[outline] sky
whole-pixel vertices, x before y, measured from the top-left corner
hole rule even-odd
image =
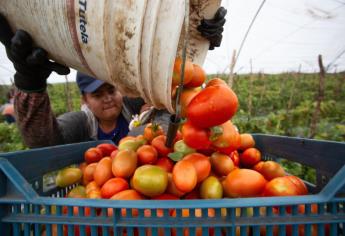
[[[234,68],[234,72],[239,73],[259,72],[270,73],[278,73],[290,71],[315,72],[319,71],[317,59],[319,54],[323,56],[323,64],[331,72],[345,70],[345,0],[267,0],[263,3],[263,0],[223,0],[222,4],[228,11],[224,28],[222,43],[220,47],[208,52],[203,67],[208,74],[228,73],[234,49],[238,52],[242,43],[243,45]],[[14,68],[6,56],[4,47],[0,45],[0,84],[10,84],[14,73]],[[66,81],[65,77],[52,73],[48,80],[49,83]],[[245,40],[244,37],[262,2],[262,6]],[[67,77],[72,82],[75,78],[75,71],[73,70]]]

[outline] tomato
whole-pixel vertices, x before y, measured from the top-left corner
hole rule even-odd
[[[218,199],[222,198],[223,194],[223,189],[221,184],[217,178],[213,176],[209,176],[201,183],[200,190],[200,197],[203,199]]]
[[[279,177],[275,178],[268,182],[263,192],[263,196],[292,196],[303,195],[307,194],[307,189],[303,182],[296,177],[291,178],[290,176],[282,176],[284,177]]]
[[[277,177],[281,177],[286,175],[285,172],[285,171],[282,166],[278,163],[274,161],[263,161],[265,162],[260,161],[260,162],[256,164],[253,168],[263,175],[267,180],[271,180]]]
[[[185,83],[185,87],[198,87],[202,85],[205,81],[207,77],[205,72],[203,68],[200,66],[196,64],[193,64],[194,70],[193,76],[190,82],[186,84]]]
[[[182,126],[182,133],[183,141],[190,147],[196,149],[208,149],[211,145],[211,141],[209,140],[210,134],[209,130],[196,127],[191,122],[187,121]]]
[[[164,134],[164,130],[163,129],[159,124],[155,123],[149,123],[145,126],[143,135],[146,140],[150,142],[156,137]]]
[[[143,145],[137,149],[137,152],[138,160],[141,165],[148,164],[153,164],[157,161],[158,155],[157,151],[156,150],[153,146],[149,145]]]
[[[127,189],[129,188],[129,186],[128,182],[124,179],[119,177],[114,177],[116,178],[112,178],[105,182],[101,188],[101,194],[102,198],[110,198],[117,193]]]
[[[212,142],[213,147],[222,149],[226,148],[227,151],[232,151],[236,150],[240,147],[241,143],[240,135],[235,127],[230,120],[218,126],[213,127],[209,130],[211,130],[210,138]]]
[[[183,159],[183,160],[187,160],[191,162],[193,164],[197,174],[197,183],[199,183],[209,176],[211,169],[211,163],[208,157],[202,154],[198,153],[193,153],[186,155]]]
[[[112,166],[112,162],[110,157],[105,157],[101,159],[97,164],[93,174],[94,179],[97,184],[97,185],[101,187],[105,182],[111,178],[112,178],[112,169],[111,171]]]
[[[242,133],[244,134],[240,134],[241,144],[239,148],[240,150],[244,150],[248,148],[251,148],[255,146],[255,142],[253,136],[251,134],[247,133]]]
[[[197,172],[192,162],[187,160],[183,160],[179,161],[175,164],[173,169],[172,174],[173,181],[177,188],[179,190],[183,192],[188,192],[192,191],[195,187],[198,179]]]
[[[137,164],[138,160],[136,152],[132,150],[123,150],[118,152],[116,156],[113,160],[111,169],[113,174],[115,177],[130,178],[133,174],[136,168],[137,168]]]
[[[258,149],[254,148],[249,148],[244,151],[244,152],[240,154],[240,162],[242,166],[251,168],[252,167],[261,161],[261,153]]]
[[[234,198],[241,197],[255,197],[260,196],[265,187],[267,181],[259,172],[249,169],[236,169],[229,173],[222,183],[225,196]]]
[[[104,144],[100,144],[95,147],[99,148],[102,152],[104,157],[105,156],[110,156],[113,151],[116,150],[117,150],[117,148],[114,144],[108,143],[102,143]]]
[[[86,185],[94,179],[93,175],[97,165],[97,163],[91,163],[87,165],[84,171],[83,176],[83,184]]]
[[[170,158],[166,157],[160,157],[155,164],[156,165],[162,168],[168,172],[171,172],[173,168],[174,164],[174,163]]]
[[[162,157],[166,156],[174,150],[171,148],[169,148],[165,145],[166,141],[166,135],[160,135],[156,137],[151,141],[151,145],[157,150],[158,154],[158,156]]]
[[[210,159],[212,167],[212,169],[217,175],[221,176],[225,176],[229,174],[234,168],[235,166],[233,162],[229,156],[228,155],[216,152],[215,152],[211,155]]]
[[[151,165],[144,165],[137,168],[133,176],[133,188],[143,195],[150,197],[154,197],[160,195],[164,193],[168,185],[168,175],[166,171],[161,168],[157,166]]]
[[[183,196],[185,193],[185,192],[178,189],[175,184],[172,177],[172,173],[168,173],[168,185],[166,191],[166,193],[173,195],[179,198]]]
[[[176,58],[174,64],[172,80],[172,86],[175,86],[180,84],[181,76],[181,71],[182,59],[180,58]],[[184,79],[183,84],[188,84],[192,79],[194,71],[194,67],[192,62],[187,59],[185,62],[184,75]]]
[[[223,79],[219,78],[214,78],[210,80],[206,83],[206,87],[208,87],[218,85],[228,86],[227,84]]]
[[[87,197],[86,192],[86,188],[83,186],[79,185],[77,186],[72,189],[67,193],[67,197],[72,198],[85,198]]]
[[[180,99],[181,111],[181,117],[185,118],[186,116],[186,112],[188,105],[193,98],[201,91],[201,88],[187,88],[182,90]]]
[[[102,151],[100,151],[102,150],[96,147],[92,147],[94,148],[89,148],[89,149],[85,151],[84,156],[85,161],[89,164],[90,163],[97,162],[102,159],[103,155]]]
[[[56,177],[56,185],[60,187],[66,187],[73,184],[77,183],[81,180],[82,176],[82,172],[79,168],[69,167],[70,168],[65,168],[59,171]]]
[[[238,167],[240,163],[239,155],[238,151],[234,151],[229,154],[232,161],[233,161],[234,165]]]
[[[207,128],[219,125],[231,119],[236,112],[238,107],[238,99],[235,93],[229,87],[221,85],[215,85],[213,86],[207,87],[196,95],[189,104],[187,108],[187,118],[196,126],[202,128]]]

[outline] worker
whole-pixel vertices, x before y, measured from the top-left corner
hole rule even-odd
[[[77,83],[82,95],[83,105],[81,111],[66,113],[56,118],[51,108],[48,94],[46,91],[47,83],[47,79],[53,71],[61,75],[65,75],[70,72],[69,68],[55,62],[50,61],[45,50],[34,46],[31,36],[26,32],[22,30],[18,30],[13,34],[6,19],[0,14],[0,40],[5,47],[8,57],[12,62],[16,71],[14,78],[14,83],[18,90],[15,96],[15,107],[17,118],[17,123],[25,143],[28,147],[32,148],[71,143],[101,139],[111,139],[117,144],[121,138],[127,135],[128,131],[128,125],[133,115],[142,113],[142,108],[147,109],[144,102],[141,98],[131,98],[123,97],[115,86],[81,73],[77,73]],[[222,6],[217,12],[214,19],[209,20],[203,19],[198,28],[202,35],[210,41],[210,50],[220,46],[226,11]],[[166,114],[166,111],[162,111],[161,114]],[[153,110],[153,113],[161,113]]]

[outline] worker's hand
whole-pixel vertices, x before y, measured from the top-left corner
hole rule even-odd
[[[221,43],[222,39],[222,33],[224,29],[223,27],[225,23],[225,15],[227,14],[227,10],[223,7],[220,7],[215,14],[214,18],[212,19],[202,19],[200,24],[197,28],[203,37],[207,38],[210,42],[209,50],[213,50],[215,47],[219,47]]]
[[[0,40],[6,49],[7,56],[13,64],[16,71],[14,77],[14,81],[17,88],[27,92],[40,92],[45,90],[47,83],[46,81],[50,74],[54,71],[61,75],[65,75],[70,72],[69,68],[55,62],[50,61],[47,56],[47,53],[44,49],[33,46],[33,42],[31,36],[26,32],[22,30],[17,30],[14,35],[6,19],[0,13]]]

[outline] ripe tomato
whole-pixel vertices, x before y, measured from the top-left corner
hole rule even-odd
[[[192,191],[195,187],[197,183],[198,175],[197,177],[197,172],[192,162],[191,162],[187,160],[182,160],[177,162],[174,166],[172,174],[173,181],[177,188],[179,190],[183,192],[188,192]]]
[[[114,144],[108,143],[102,143],[104,144],[100,144],[95,147],[99,148],[102,152],[104,157],[105,156],[110,156],[113,151],[116,150],[117,150],[117,148]]]
[[[174,163],[170,158],[166,157],[160,157],[155,164],[156,165],[162,168],[168,172],[171,172],[173,168],[174,164]]]
[[[222,124],[211,128],[211,133],[210,138],[212,142],[212,147],[213,145],[216,149],[218,148],[222,149],[226,148],[227,151],[232,151],[236,150],[240,147],[241,143],[240,135],[235,127],[231,121],[229,120]]]
[[[164,131],[162,127],[157,123],[149,123],[145,126],[143,136],[146,140],[150,142],[156,137],[160,135],[164,134]]]
[[[232,161],[233,161],[234,165],[238,167],[240,163],[239,155],[238,151],[234,151],[229,154]]]
[[[255,142],[253,136],[251,134],[247,133],[242,133],[244,134],[240,134],[241,142],[241,144],[239,148],[240,150],[244,150],[248,148],[251,148],[255,146]]]
[[[153,146],[149,145],[143,145],[137,149],[137,155],[139,163],[140,164],[142,165],[147,164],[153,164],[157,161],[158,155],[157,151],[156,150]]]
[[[190,147],[196,149],[207,149],[211,146],[211,142],[209,139],[210,134],[208,129],[203,129],[195,126],[190,122],[188,121],[183,124],[182,129],[182,136],[185,143]]]
[[[249,169],[235,169],[229,173],[222,183],[225,196],[234,198],[241,197],[255,197],[260,196],[265,187],[267,181],[259,172]]]
[[[193,153],[186,155],[183,159],[183,160],[187,160],[191,162],[193,164],[197,174],[197,182],[199,183],[201,182],[209,176],[211,169],[211,163],[208,157],[202,154],[198,153]]]
[[[216,152],[215,152],[211,155],[210,159],[212,167],[212,169],[217,175],[222,176],[226,176],[233,170],[235,166],[232,160],[228,155]]]
[[[151,141],[151,145],[157,150],[159,156],[163,157],[166,156],[174,150],[171,148],[169,148],[165,145],[166,141],[166,135],[160,135],[156,137]]]
[[[182,59],[180,58],[176,58],[175,61],[173,71],[172,82],[172,86],[175,86],[180,84],[181,76],[181,71]],[[189,83],[192,79],[194,71],[194,67],[192,62],[188,60],[187,59],[185,63],[184,74],[184,83],[182,84],[186,84]]]
[[[92,147],[92,148],[87,149],[84,154],[84,158],[85,160],[88,164],[90,163],[97,162],[102,159],[103,155],[102,151],[100,151],[102,150],[96,147]]]
[[[238,105],[238,99],[236,95],[231,88],[223,85],[216,85],[207,87],[196,95],[189,104],[187,108],[187,118],[196,126],[202,128],[207,128],[219,125],[231,119],[234,114],[236,113]]]
[[[206,85],[206,87],[214,86],[215,85],[219,85],[228,86],[227,84],[223,79],[219,78],[214,78],[210,80],[209,80]]]
[[[253,168],[263,175],[267,180],[271,180],[277,177],[281,177],[286,175],[285,171],[282,166],[278,163],[274,161],[263,161],[265,162],[260,161],[260,162],[256,164]]]
[[[186,84],[185,83],[185,87],[198,87],[202,85],[205,81],[207,77],[206,78],[206,74],[202,67],[196,64],[193,64],[194,70],[193,76],[190,82]]]
[[[185,88],[187,89],[183,89],[181,95],[180,99],[181,111],[181,116],[185,118],[186,117],[186,113],[187,107],[190,102],[201,90],[200,88]]]
[[[136,152],[132,150],[122,150],[118,152],[116,156],[113,160],[111,169],[114,176],[117,177],[128,178],[132,176],[134,172],[137,167],[137,164],[138,160]]]
[[[258,149],[254,148],[249,148],[244,151],[244,152],[240,154],[240,162],[242,166],[251,168],[252,167],[261,161],[261,153]]]
[[[307,194],[307,189],[304,183],[297,177],[283,176],[284,177],[279,177],[275,178],[268,182],[263,192],[263,196],[292,196],[303,195]]]
[[[110,157],[105,157],[101,159],[97,164],[93,174],[94,179],[98,186],[100,186],[100,187],[108,180],[113,176],[111,168],[112,168],[112,162]]]
[[[101,194],[102,198],[110,198],[115,194],[121,191],[125,190],[129,188],[129,184],[128,183],[125,179],[117,177],[113,178],[112,178],[105,182],[101,188]]]

